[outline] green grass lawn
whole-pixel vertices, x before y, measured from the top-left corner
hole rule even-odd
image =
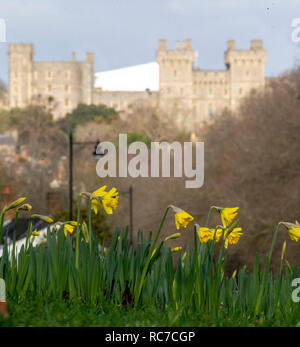
[[[66,327],[93,326],[99,326],[114,327],[119,326],[140,327],[153,326],[171,327],[188,326],[192,327],[205,326],[239,326],[243,327],[260,326],[300,326],[300,304],[296,304],[298,308],[291,314],[287,315],[279,311],[275,316],[266,318],[262,321],[249,319],[249,316],[239,313],[228,315],[225,310],[220,309],[219,318],[215,319],[206,315],[194,313],[188,314],[170,309],[163,310],[153,307],[142,309],[125,308],[107,304],[105,305],[89,305],[84,303],[50,299],[34,298],[28,297],[18,302],[8,299],[8,309],[10,316],[6,319],[0,316],[0,326],[6,327],[9,326],[32,326],[43,327],[48,326],[53,327],[62,326]]]

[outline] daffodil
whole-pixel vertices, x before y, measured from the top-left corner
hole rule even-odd
[[[8,206],[4,207],[4,213],[21,205],[26,199],[26,197],[22,197],[14,201],[10,204]]]
[[[117,208],[119,200],[119,196],[117,191],[116,188],[113,188],[109,191],[108,192],[105,190],[107,186],[103,186],[97,190],[92,193],[92,195],[98,197],[99,199],[92,198],[92,208],[95,214],[99,213],[98,212],[98,207],[100,208],[104,208],[107,214],[112,214],[115,209]]]
[[[215,242],[219,242],[220,239],[222,235],[223,231],[223,230],[219,228],[220,229],[212,229],[213,238],[215,239]]]
[[[36,230],[32,232],[32,235],[35,236],[40,236],[40,232]]]
[[[170,250],[173,252],[177,252],[183,249],[181,248],[183,247],[175,247]]]
[[[283,222],[279,223],[282,224],[287,228],[288,232],[289,235],[291,240],[298,242],[298,241],[300,237],[300,226],[298,222],[296,220],[296,224],[288,222]]]
[[[235,228],[229,233],[228,234],[229,229],[225,230],[224,235],[225,242],[224,245],[225,248],[228,248],[228,244],[235,244],[239,241],[240,237],[243,233],[241,233],[239,232],[243,229],[241,228]]]
[[[235,207],[233,208],[217,208],[218,212],[220,213],[223,226],[226,227],[230,225],[237,215],[237,211],[239,208],[240,207]]]
[[[108,193],[104,190],[108,187],[106,186],[102,186],[91,194],[97,197],[101,198]],[[95,199],[92,198],[91,203],[92,206],[91,206],[95,214],[97,215],[98,211],[98,206],[100,209],[101,205],[101,204],[99,200]]]
[[[172,239],[176,239],[180,237],[181,235],[181,233],[175,233],[171,235],[167,237],[166,237],[164,241],[166,241]]]
[[[32,207],[31,205],[26,203],[27,204],[24,204],[18,207],[17,210],[27,211],[31,211]]]
[[[66,238],[68,232],[71,236],[74,230],[75,226],[70,224],[64,224],[64,234]]]
[[[174,215],[175,217],[175,224],[177,229],[181,228],[179,227],[181,226],[185,228],[187,227],[188,223],[194,219],[193,217],[183,210],[175,206],[172,205],[168,206],[171,207],[175,213]]]
[[[116,188],[113,188],[103,196],[102,203],[103,207],[107,214],[112,214],[114,209],[115,210],[116,210],[119,200],[118,192],[117,192]]]
[[[37,214],[32,214],[30,217],[31,219],[36,218],[41,220],[45,222],[50,224],[54,222],[54,221],[51,217]]]
[[[205,243],[212,239],[213,239],[213,234],[210,230],[209,228],[205,227],[199,227],[197,231],[198,237],[200,241],[200,242]]]
[[[294,226],[296,227],[292,227],[288,228],[288,232],[291,239],[292,240],[298,242],[298,241],[300,237],[300,227],[298,226]]]

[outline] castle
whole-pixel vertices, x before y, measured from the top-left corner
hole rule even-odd
[[[114,108],[122,114],[128,115],[132,106],[137,102],[143,102],[147,105],[150,104],[170,113],[177,123],[186,125],[190,128],[205,121],[213,119],[214,115],[220,111],[227,109],[235,109],[239,104],[240,100],[252,90],[258,90],[264,87],[265,83],[264,68],[266,60],[266,52],[263,48],[262,40],[251,40],[250,50],[240,50],[236,49],[234,40],[229,40],[225,56],[226,70],[203,70],[195,67],[196,52],[192,49],[190,40],[183,41],[182,45],[177,41],[175,50],[167,50],[166,40],[159,40],[156,56],[156,63],[159,67],[152,74],[157,74],[158,86],[157,90],[146,89],[142,90],[126,90],[126,86],[121,90],[110,90],[101,88],[101,72],[96,84],[97,75],[94,71],[94,60],[93,53],[86,53],[85,61],[77,61],[74,52],[71,61],[45,62],[34,62],[33,44],[9,44],[9,75],[8,108],[24,107],[30,104],[43,104],[51,110],[55,120],[63,117],[80,103],[91,104],[103,104]]]

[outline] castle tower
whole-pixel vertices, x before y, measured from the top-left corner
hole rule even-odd
[[[81,102],[88,104],[92,104],[93,102],[93,95],[94,75],[94,57],[93,53],[87,51],[85,60],[82,64],[82,98]]]
[[[25,107],[30,103],[32,95],[32,87],[33,53],[33,44],[9,44],[9,48],[8,52],[9,58],[8,57],[9,67],[9,107]]]
[[[157,61],[159,65],[159,78],[160,100],[160,105],[165,104],[173,105],[177,108],[185,108],[189,107],[189,98],[192,85],[192,78],[193,66],[195,59],[195,53],[191,48],[190,40],[184,40],[181,48],[179,40],[176,43],[176,50],[167,50],[165,40],[159,40],[159,43],[157,53]]]
[[[262,40],[252,40],[250,46],[250,50],[237,50],[235,47],[235,41],[229,39],[227,51],[225,53],[225,62],[229,73],[229,77],[231,98],[231,107],[234,108],[239,104],[240,99],[244,97],[252,90],[258,90],[264,87],[265,81],[264,70],[266,59],[266,52],[263,48]]]

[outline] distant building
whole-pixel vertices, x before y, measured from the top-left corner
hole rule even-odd
[[[86,53],[86,60],[82,62],[77,62],[74,53],[70,62],[61,61],[51,62],[38,62],[34,61],[34,53],[32,44],[9,44],[9,81],[8,102],[10,108],[17,107],[25,107],[31,104],[43,104],[51,110],[56,120],[63,117],[80,103],[92,104],[93,91],[93,53]]]
[[[175,50],[167,50],[166,40],[160,40],[156,56],[156,62],[108,71],[93,73],[93,53],[87,53],[85,61],[81,62],[76,61],[74,53],[71,62],[35,62],[33,58],[33,44],[9,44],[9,88],[8,99],[9,107],[23,107],[33,103],[42,103],[50,108],[56,120],[63,117],[80,103],[93,104],[104,104],[126,114],[130,114],[130,109],[134,103],[141,101],[170,113],[176,122],[189,128],[199,125],[204,121],[211,121],[219,111],[236,108],[239,104],[240,100],[252,90],[259,90],[265,87],[264,69],[266,60],[266,52],[263,48],[262,40],[251,40],[250,50],[240,50],[236,49],[234,40],[229,40],[227,49],[225,53],[226,70],[205,70],[195,67],[195,52],[191,47],[190,39],[183,41],[182,45],[177,41]]]

